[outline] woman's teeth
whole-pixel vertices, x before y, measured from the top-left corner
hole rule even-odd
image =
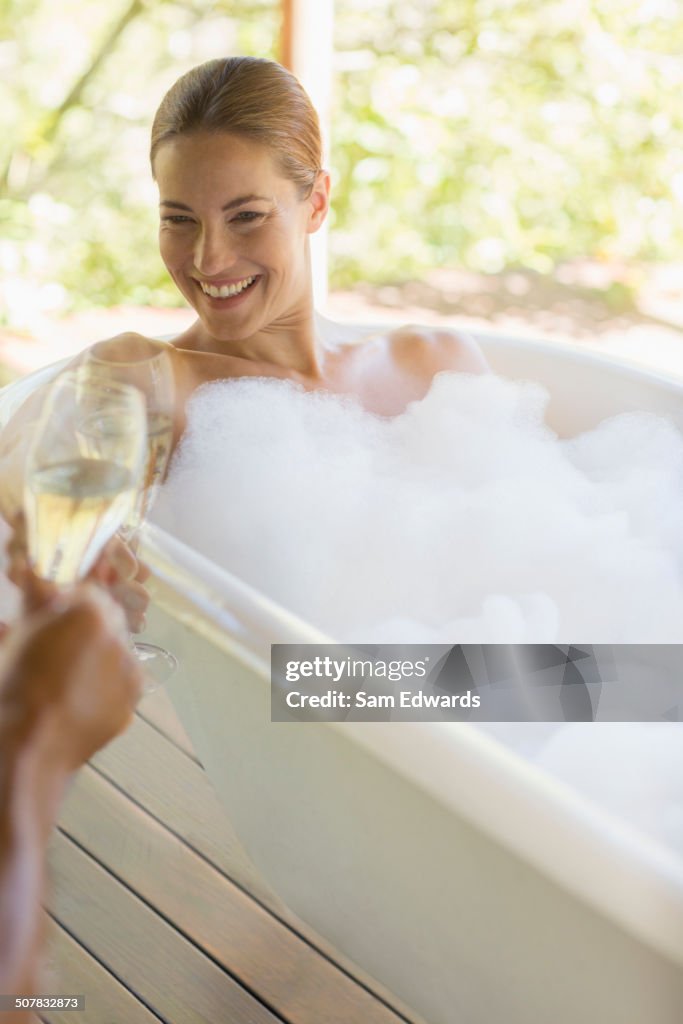
[[[254,282],[256,278],[252,276],[230,285],[224,285],[219,288],[202,282],[199,282],[204,293],[214,298],[225,298],[234,296],[238,294]]]

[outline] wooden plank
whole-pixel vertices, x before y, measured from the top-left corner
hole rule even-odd
[[[383,986],[343,955],[325,939],[291,913],[255,868],[241,844],[203,769],[142,720],[137,717],[130,729],[96,756],[92,762],[100,772],[206,859],[215,867],[253,896],[264,906],[312,945],[408,1020],[416,1020],[415,1014]]]
[[[242,1024],[276,1024],[280,1020],[209,958],[83,852],[67,837],[58,831],[51,846],[50,863],[55,886],[49,907],[53,916],[113,974],[128,986],[135,995],[169,1024],[215,1024],[226,1021]],[[157,863],[150,866],[164,877],[165,868]]]
[[[271,891],[249,859],[231,825],[202,768],[174,746],[147,723],[136,717],[131,727],[124,734],[98,754],[92,762],[101,773],[117,785],[150,814],[158,819],[225,874],[278,913],[284,911],[283,905]]]
[[[86,1008],[84,1013],[54,1009],[42,1011],[41,1019],[48,1024],[115,1024],[158,1024],[160,1018],[151,1012],[77,942],[54,921],[50,921],[48,936],[47,974],[51,979],[41,986],[46,991],[73,994],[86,994]]]
[[[181,750],[198,763],[191,741],[186,732],[166,691],[161,687],[155,691],[145,695],[138,705],[137,714],[173,743]]]
[[[400,1018],[229,881],[167,830],[135,806],[91,768],[82,771],[65,806],[59,825],[122,881],[233,974],[246,988],[257,993],[276,1013],[297,1024],[357,1024],[399,1024]]]

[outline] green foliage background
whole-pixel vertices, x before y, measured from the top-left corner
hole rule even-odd
[[[678,259],[683,249],[683,59],[683,6],[676,0],[420,0],[337,0],[335,76],[331,158],[335,189],[329,260],[332,286],[405,281],[436,267],[463,267],[490,273],[515,265],[550,274],[561,261],[590,258],[618,263]],[[107,4],[69,0],[0,0],[0,95],[3,129],[0,139],[0,284],[4,322],[15,322],[28,303],[46,310],[121,303],[169,305],[179,301],[156,253],[155,191],[147,167],[147,134],[154,110],[165,89],[188,67],[216,55],[241,52],[276,57],[280,9],[270,0],[208,3],[204,0],[123,0]]]

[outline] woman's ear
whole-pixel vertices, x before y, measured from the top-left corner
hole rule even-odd
[[[321,169],[318,174],[311,193],[307,200],[310,209],[307,227],[307,233],[315,233],[322,225],[329,209],[331,183],[330,172]]]

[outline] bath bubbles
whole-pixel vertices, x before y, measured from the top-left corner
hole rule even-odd
[[[572,441],[559,441],[543,422],[547,394],[540,386],[495,378],[440,374],[425,399],[392,420],[367,414],[354,400],[304,391],[289,382],[247,379],[212,383],[198,390],[190,404],[188,429],[154,514],[162,526],[335,639],[348,642],[675,643],[683,641],[683,437],[668,421],[646,413],[621,414]],[[502,723],[485,727],[502,741],[646,831],[683,851],[683,769],[680,725]]]
[[[546,395],[541,387],[488,377],[439,374],[426,398],[394,419],[372,416],[351,399],[304,391],[289,382],[246,379],[205,384],[190,403],[188,432],[176,457],[155,518],[182,539],[340,642],[454,642],[665,643],[683,640],[683,518],[680,514],[683,485],[683,437],[669,422],[646,413],[617,416],[574,441],[559,441],[543,422]]]

